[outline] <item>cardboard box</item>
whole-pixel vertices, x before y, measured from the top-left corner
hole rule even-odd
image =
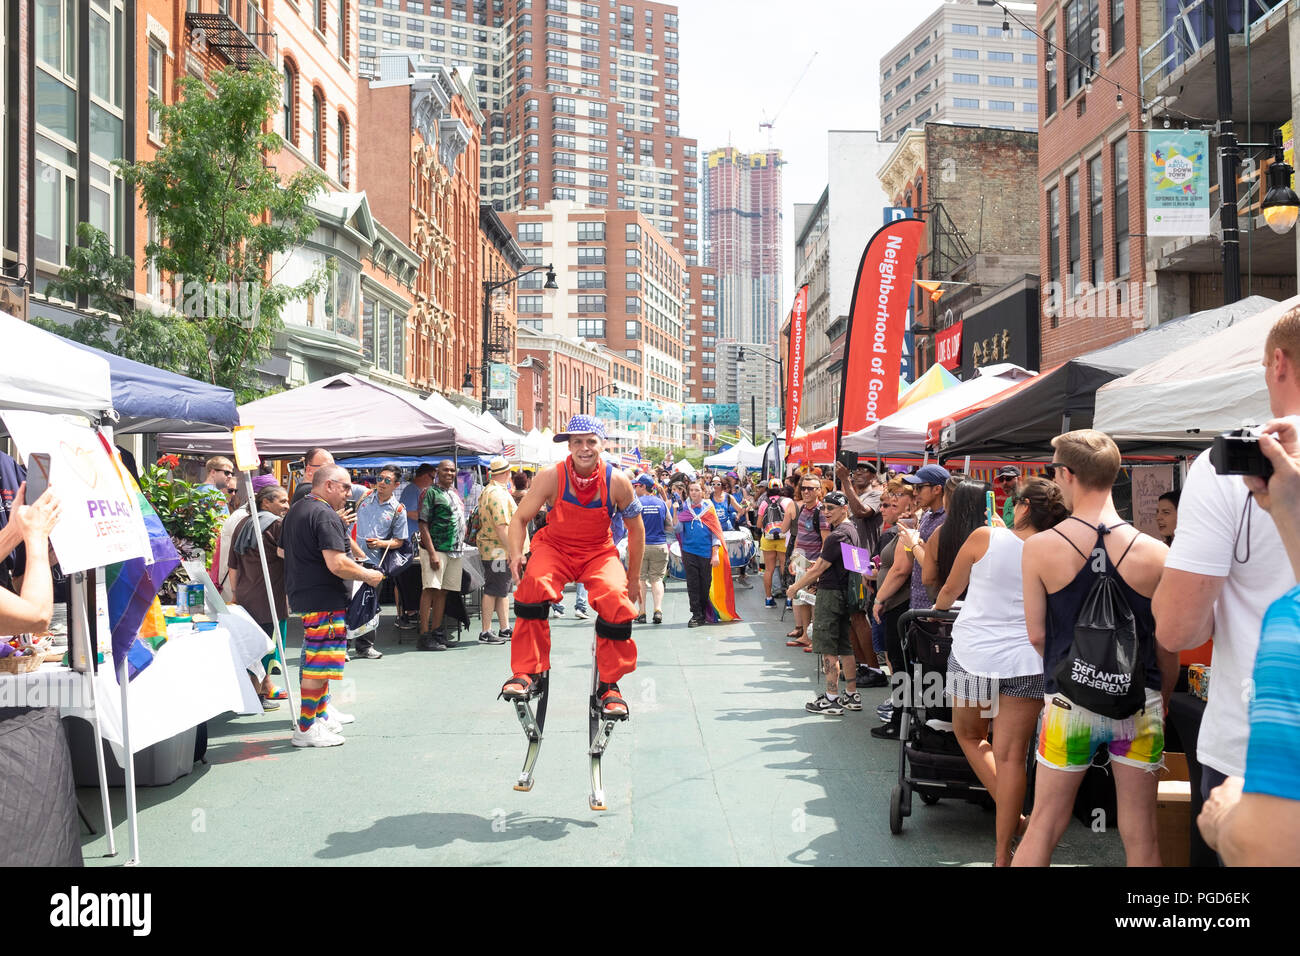
[[[1191,794],[1186,755],[1182,753],[1165,753],[1165,768],[1160,772],[1157,795],[1157,807],[1158,843],[1163,865],[1171,867],[1187,867],[1190,863],[1191,828],[1194,824],[1191,815]]]

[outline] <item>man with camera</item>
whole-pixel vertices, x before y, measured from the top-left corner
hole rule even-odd
[[[1244,775],[1247,748],[1249,687],[1265,610],[1296,583],[1273,517],[1256,505],[1242,478],[1216,470],[1213,458],[1225,467],[1244,450],[1240,437],[1216,440],[1216,448],[1200,455],[1191,467],[1180,497],[1178,533],[1171,547],[1162,581],[1152,600],[1159,643],[1171,652],[1197,647],[1213,636],[1212,678],[1197,745],[1203,799],[1227,778]],[[1300,310],[1292,310],[1275,323],[1267,338],[1263,366],[1273,416],[1300,425]]]

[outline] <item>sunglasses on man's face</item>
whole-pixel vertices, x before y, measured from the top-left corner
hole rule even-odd
[[[1071,468],[1061,463],[1053,462],[1044,467],[1044,473],[1049,480],[1054,480],[1058,469],[1072,472]]]

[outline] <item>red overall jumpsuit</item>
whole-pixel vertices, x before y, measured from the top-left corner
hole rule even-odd
[[[549,620],[550,606],[560,601],[564,585],[577,580],[587,587],[590,604],[596,612],[597,666],[600,680],[612,684],[636,668],[636,646],[631,637],[631,624],[637,612],[628,595],[627,573],[621,563],[612,536],[607,482],[608,468],[598,466],[592,488],[579,493],[572,479],[572,458],[567,458],[558,470],[558,486],[555,504],[547,512],[545,526],[533,538],[525,571],[516,590],[516,622],[512,640],[511,661],[514,674],[537,674],[549,670],[550,634]],[[533,618],[520,613],[520,605],[532,605]]]

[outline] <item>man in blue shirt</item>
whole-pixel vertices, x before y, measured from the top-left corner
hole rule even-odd
[[[421,463],[411,478],[398,492],[399,501],[405,510],[412,553],[418,555],[419,505],[424,491],[433,484],[436,468],[431,463]],[[400,599],[401,611],[396,622],[397,629],[414,631],[418,626],[418,611],[422,589],[419,560],[412,560],[397,576],[395,581]]]
[[[643,589],[636,623],[647,623],[645,604],[648,595],[653,600],[653,624],[662,624],[662,604],[664,593],[664,580],[667,568],[669,551],[666,533],[673,528],[671,513],[665,501],[654,493],[654,480],[648,475],[642,475],[637,479],[636,484],[646,536],[645,547],[641,569],[641,579],[646,585]]]
[[[692,615],[687,627],[697,627],[706,623],[705,606],[709,599],[712,569],[720,560],[714,552],[715,542],[725,549],[726,543],[712,503],[704,498],[702,483],[695,479],[688,484],[688,500],[680,509],[677,516],[678,531]],[[706,514],[713,518],[709,524],[705,522]],[[718,530],[710,528],[710,523]]]
[[[408,537],[407,518],[401,503],[394,493],[400,474],[400,467],[388,464],[379,473],[374,492],[363,499],[356,510],[355,538],[370,561],[378,568],[386,553],[400,549]],[[356,637],[356,657],[366,659],[380,659],[383,655],[374,646],[375,631]]]

